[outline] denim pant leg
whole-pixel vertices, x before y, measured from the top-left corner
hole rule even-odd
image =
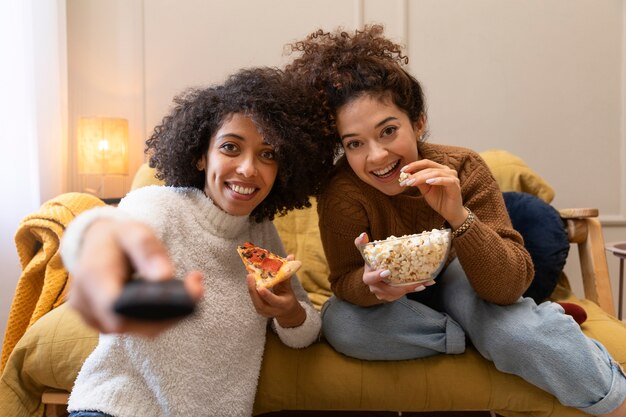
[[[561,306],[548,301],[538,305],[531,298],[522,298],[514,304],[503,307],[480,299],[470,285],[459,261],[455,260],[437,279],[441,292],[443,308],[449,315],[459,322],[478,351],[486,358],[494,362],[495,367],[503,372],[514,374],[552,394],[564,405],[576,408],[591,414],[601,414],[610,412],[622,403],[626,395],[626,379],[623,372],[600,343],[585,336],[573,318],[564,314]]]
[[[368,307],[360,307],[332,296],[322,308],[322,328],[325,337],[334,349],[348,356],[368,360],[400,360],[420,358],[442,353],[454,354],[463,352],[465,348],[465,335],[459,325],[447,315],[436,311],[420,303],[404,297],[394,302]]]

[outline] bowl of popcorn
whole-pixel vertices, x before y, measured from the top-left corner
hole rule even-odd
[[[373,241],[359,246],[360,251],[366,263],[373,269],[388,269],[391,273],[384,281],[388,284],[394,286],[400,286],[426,282],[434,279],[444,266],[450,249],[451,233],[450,229],[434,229],[422,233],[398,237],[392,236],[386,239]]]

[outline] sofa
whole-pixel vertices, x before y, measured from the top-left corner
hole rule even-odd
[[[253,414],[258,415],[286,410],[302,412],[316,410],[322,415],[343,410],[377,412],[491,411],[505,417],[526,416],[583,416],[582,412],[564,407],[553,397],[516,376],[500,372],[470,345],[464,354],[394,362],[357,360],[338,353],[322,339],[308,348],[296,350],[285,346],[269,331],[267,340]],[[97,343],[98,335],[83,323],[76,313],[63,303],[67,281],[51,277],[50,267],[61,273],[67,273],[52,261],[57,253],[49,254],[43,263],[40,254],[51,242],[34,242],[30,260],[23,261],[24,269],[12,307],[10,321],[19,317],[23,332],[13,346],[3,346],[3,366],[0,388],[0,416],[64,416],[67,396],[82,363]],[[580,326],[585,334],[603,343],[619,363],[626,364],[626,325],[615,317],[601,226],[595,209],[574,209],[558,211],[569,243],[578,246],[584,293],[583,300],[572,293],[567,276],[560,272],[550,296],[551,300],[578,304],[587,312],[587,320]],[[316,208],[295,211],[276,219],[275,223],[287,250],[304,262],[298,276],[318,309],[331,294],[326,278],[328,271],[319,237]],[[549,203],[555,194],[552,188],[520,159],[504,151],[489,151],[481,153],[504,192],[526,192]],[[74,193],[61,204],[70,218],[89,206],[103,204],[92,197]],[[155,183],[154,173],[144,165],[134,178],[132,188]],[[24,297],[17,292],[25,288],[38,296],[33,308],[23,309]],[[66,218],[49,240],[61,237]],[[29,267],[38,258],[39,269]]]

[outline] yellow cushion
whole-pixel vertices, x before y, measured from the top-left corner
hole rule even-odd
[[[532,194],[549,203],[553,200],[555,194],[553,189],[543,178],[530,168],[526,164],[522,159],[504,150],[490,150],[479,153],[492,172],[500,188],[503,192],[512,191],[524,192]]]
[[[471,347],[463,355],[441,355],[429,358],[404,361],[363,361],[347,357],[336,352],[327,343],[317,343],[306,349],[296,350],[285,347],[274,334],[268,336],[254,409],[254,414],[283,410],[336,410],[403,411],[407,412],[430,411],[493,410],[506,417],[527,415],[544,416],[553,415],[562,417],[587,415],[576,410],[564,408],[553,397],[516,376],[499,372],[492,364],[483,358]]]
[[[320,237],[316,207],[316,199],[311,199],[312,207],[306,209],[293,211],[284,216],[275,218],[274,223],[284,244],[287,253],[294,254],[295,258],[302,261],[302,266],[297,275],[308,294],[313,304],[319,309],[331,294],[330,285],[328,281],[329,269],[325,257]]]
[[[156,171],[154,168],[150,168],[148,164],[144,162],[140,167],[133,178],[130,189],[133,190],[146,186],[151,185],[162,185],[165,183],[163,181],[156,178],[155,175]]]
[[[42,416],[43,412],[41,397],[44,390],[48,388],[70,391],[81,365],[97,344],[98,334],[84,324],[80,318],[66,303],[43,316],[28,329],[12,351],[0,380],[0,404],[5,416],[20,417]]]

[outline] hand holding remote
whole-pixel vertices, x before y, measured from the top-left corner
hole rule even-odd
[[[163,244],[151,228],[139,222],[114,219],[100,219],[93,222],[86,231],[82,240],[80,254],[73,272],[68,303],[79,313],[86,323],[102,333],[127,333],[151,337],[156,335],[173,325],[191,309],[193,304],[203,297],[202,273],[192,270],[181,280],[167,279],[174,275],[174,267]],[[132,270],[151,284],[164,283],[150,286],[151,290],[146,290],[141,284],[129,282],[128,277]],[[169,301],[169,307],[161,308],[157,300],[173,300],[179,300],[174,302]],[[148,302],[142,298],[147,293]],[[173,298],[170,294],[180,294]],[[120,314],[116,313],[116,308],[120,309]]]

